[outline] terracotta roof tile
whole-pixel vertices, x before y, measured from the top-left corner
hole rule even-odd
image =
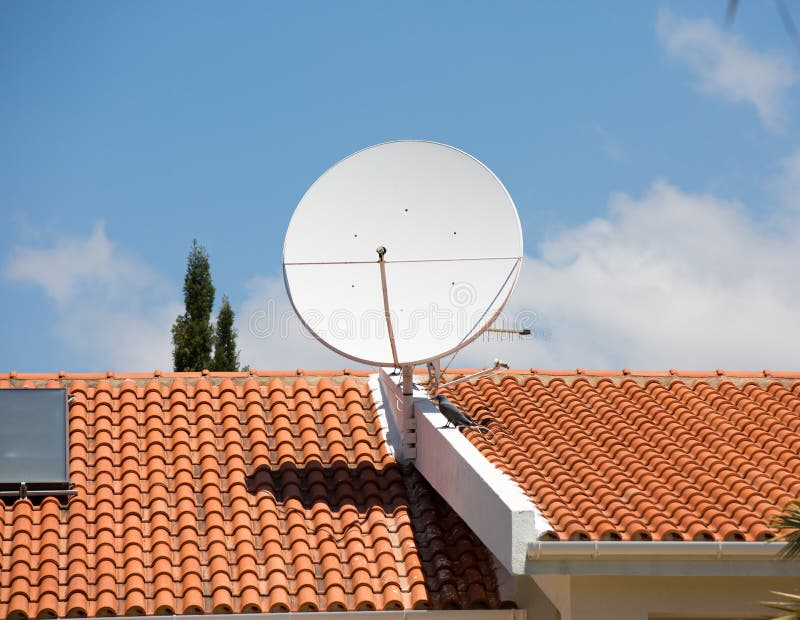
[[[491,554],[413,468],[400,465],[387,453],[363,371],[339,373],[294,371],[283,373],[157,373],[119,376],[114,374],[0,375],[0,386],[69,387],[69,473],[78,494],[64,508],[52,497],[35,506],[27,499],[0,506],[0,617],[29,618],[35,617],[379,609],[499,607]]]
[[[772,516],[789,501],[800,495],[800,373],[671,371],[664,373],[578,371],[523,373],[511,371],[473,383],[461,383],[448,390],[448,397],[493,431],[495,439],[471,430],[464,432],[489,460],[516,480],[555,529],[545,539],[602,540],[762,540],[774,536],[768,525]]]

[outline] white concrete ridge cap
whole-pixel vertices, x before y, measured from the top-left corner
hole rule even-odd
[[[390,407],[385,401],[392,396],[385,396],[381,387],[381,383],[378,374],[374,374],[369,377],[368,383],[380,426],[381,433],[386,445],[387,451],[392,457],[401,458],[403,453],[397,450],[401,445],[401,439],[393,419],[390,421],[387,411]]]
[[[425,417],[430,424],[443,438],[462,461],[469,464],[480,478],[502,501],[508,510],[523,513],[529,513],[534,520],[533,541],[543,534],[553,530],[551,525],[521,488],[518,483],[492,463],[456,428],[442,428],[447,424],[447,420],[439,411],[424,391],[415,389],[415,401],[416,415]],[[467,491],[479,491],[479,489],[463,489]]]
[[[438,431],[457,455],[472,467],[482,480],[489,484],[496,494],[502,498],[509,510],[537,512],[535,506],[515,481],[489,461],[458,429],[450,427],[445,428],[448,421],[438,410],[432,401],[422,392],[415,390],[415,405],[417,415],[425,416],[434,429]],[[549,523],[540,515],[546,527],[549,528]]]
[[[416,467],[460,516],[506,569],[514,575],[524,572],[528,544],[538,538],[537,524],[537,509],[514,483],[494,466],[455,428],[443,428],[447,421],[426,397],[415,399],[415,408],[417,434]]]
[[[524,573],[528,544],[553,528],[516,483],[497,468],[456,428],[443,428],[447,422],[424,391],[415,387],[413,396],[416,449],[414,462],[417,469],[473,531],[506,569],[513,574]],[[396,428],[403,428],[405,419],[400,398],[392,397],[383,400],[388,420],[387,438],[397,436]],[[388,383],[383,393],[397,393],[396,380],[383,371],[379,372],[381,383]],[[395,446],[397,452],[402,451],[402,446]]]

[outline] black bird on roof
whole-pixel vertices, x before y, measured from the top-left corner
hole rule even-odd
[[[438,394],[433,397],[437,402],[440,411],[448,421],[445,427],[452,425],[456,428],[466,427],[467,428],[475,428],[480,426],[463,413],[455,404],[448,400],[444,394]]]

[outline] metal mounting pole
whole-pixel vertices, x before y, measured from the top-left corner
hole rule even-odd
[[[498,359],[495,359],[493,367],[484,369],[463,377],[438,385],[439,388],[451,387],[458,384],[475,380],[485,376],[497,373],[509,368],[509,364]]]
[[[427,363],[427,367],[429,380],[429,385],[428,390],[429,394],[433,394],[439,389],[441,378],[441,371],[440,360],[436,359]]]
[[[385,318],[392,356],[395,367],[399,365],[395,340],[391,318],[389,303],[384,257],[387,251],[384,246],[379,246],[376,250],[378,257],[378,261],[380,269],[381,284]]]

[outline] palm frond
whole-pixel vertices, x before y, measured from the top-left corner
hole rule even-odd
[[[777,514],[772,520],[771,526],[780,532],[774,540],[784,540],[788,542],[780,552],[781,557],[785,559],[793,559],[800,556],[800,500],[793,500],[786,504],[782,512]]]
[[[774,620],[800,620],[800,595],[789,593],[774,591],[769,592],[778,596],[785,597],[790,600],[778,601],[762,601],[761,605],[775,610],[790,613],[771,619]]]

